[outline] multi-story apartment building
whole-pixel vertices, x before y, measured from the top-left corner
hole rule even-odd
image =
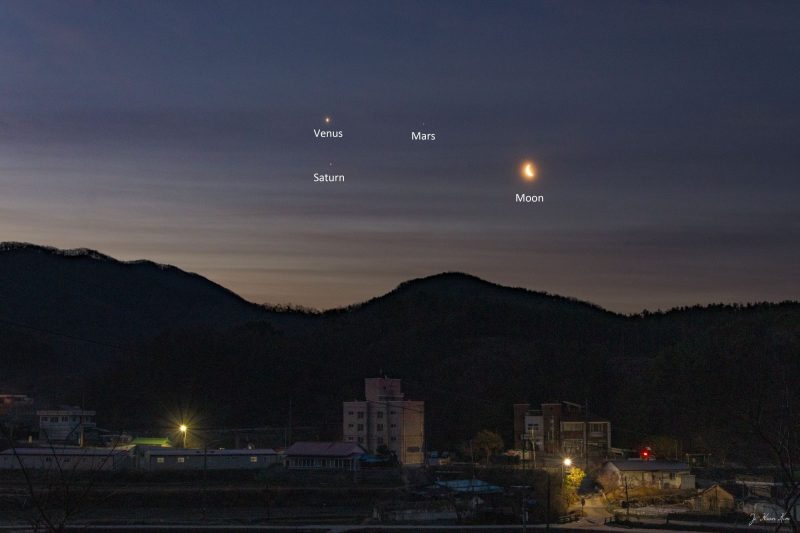
[[[343,401],[343,440],[361,445],[371,453],[376,453],[382,446],[395,453],[399,461],[404,464],[422,464],[424,460],[424,401],[405,400],[400,379],[380,378],[366,378],[365,383],[365,401]]]
[[[611,435],[610,422],[586,410],[584,406],[573,402],[560,401],[542,403],[539,409],[531,409],[529,404],[514,404],[514,415],[515,447],[530,449],[532,441],[535,445],[537,450],[549,454],[557,454],[575,458],[584,457],[587,442],[590,457],[607,457],[611,447]]]

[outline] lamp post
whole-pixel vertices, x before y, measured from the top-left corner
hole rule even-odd
[[[187,436],[188,428],[184,423],[179,426],[179,430],[182,434],[182,446],[185,450],[186,446],[186,440]]]

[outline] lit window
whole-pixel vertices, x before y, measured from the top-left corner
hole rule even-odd
[[[185,463],[185,457],[178,457],[177,460],[178,463]]]
[[[258,457],[256,456],[250,456],[250,462],[253,463],[257,463],[258,461]]]
[[[156,457],[156,462],[159,463],[164,463],[165,461],[164,457],[158,457],[157,459]]]

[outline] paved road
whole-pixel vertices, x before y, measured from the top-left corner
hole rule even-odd
[[[603,525],[606,519],[612,516],[606,509],[607,505],[605,498],[601,495],[590,496],[585,498],[585,505],[583,509],[584,515],[580,521],[574,524],[575,527],[586,528],[590,528]],[[574,506],[574,510],[579,511],[581,510],[580,504]]]

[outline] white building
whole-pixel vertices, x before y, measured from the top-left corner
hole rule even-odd
[[[343,438],[345,442],[359,444],[371,453],[375,453],[383,446],[394,452],[401,463],[416,465],[423,464],[425,459],[424,446],[424,402],[404,399],[400,379],[380,378],[366,378],[365,383],[365,401],[343,401]]]
[[[524,416],[524,432],[521,436],[524,450],[531,450],[540,452],[544,451],[544,428],[543,417],[541,413],[537,414],[533,413],[526,413]]]
[[[152,471],[207,470],[239,470],[248,469],[252,470],[265,469],[274,464],[282,463],[284,458],[273,449],[197,449],[175,448],[145,446],[137,448],[135,456],[136,467],[142,470]]]
[[[94,420],[96,412],[84,410],[77,407],[65,407],[60,409],[36,411],[39,418],[40,441],[50,443],[83,444],[83,434],[86,429],[96,427]]]
[[[49,470],[67,472],[78,470],[85,471],[103,471],[118,470],[131,466],[130,447],[108,448],[53,447],[19,447],[7,449],[0,453],[0,470],[19,470],[23,468],[27,470]]]

